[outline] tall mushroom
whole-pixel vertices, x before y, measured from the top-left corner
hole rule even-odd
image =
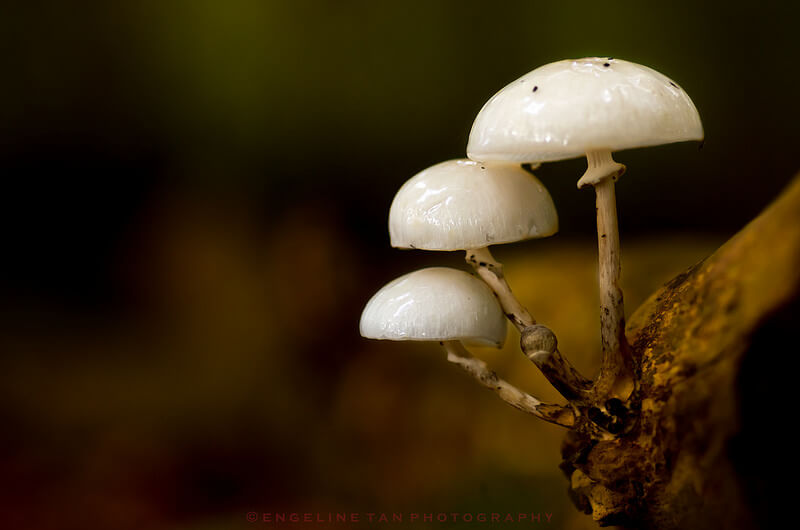
[[[501,379],[480,360],[472,356],[461,342],[499,347],[504,343],[507,329],[506,321],[494,295],[485,283],[462,271],[440,267],[435,267],[412,272],[385,285],[367,303],[360,319],[360,334],[367,338],[395,340],[439,341],[447,352],[449,361],[459,366],[481,384],[492,390],[503,400],[518,409],[562,426],[572,427],[576,421],[573,410],[569,407],[544,403]]]
[[[505,313],[522,335],[521,344],[524,352],[565,397],[573,399],[588,388],[590,382],[579,374],[557,350],[554,335],[545,327],[540,325],[513,294],[504,276],[502,265],[494,259],[488,248],[490,244],[507,243],[553,235],[558,229],[557,213],[550,195],[540,181],[517,164],[501,163],[478,163],[469,160],[457,159],[436,164],[415,175],[400,188],[390,208],[389,227],[392,247],[447,251],[465,250],[467,260],[496,294]]]
[[[677,142],[703,139],[703,129],[697,110],[688,95],[672,80],[650,68],[610,57],[597,57],[555,62],[536,69],[503,88],[485,104],[473,124],[467,149],[469,158],[481,162],[497,161],[521,163],[555,161],[586,155],[589,167],[578,182],[578,187],[593,186],[596,192],[601,316],[602,362],[600,375],[595,384],[595,394],[626,399],[633,388],[632,370],[633,365],[625,335],[623,298],[620,286],[620,255],[614,184],[626,167],[614,161],[612,151]]]

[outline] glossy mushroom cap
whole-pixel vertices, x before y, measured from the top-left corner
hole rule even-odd
[[[556,210],[548,191],[536,178],[516,164],[499,163],[483,164],[464,159],[443,162],[418,173],[403,185],[396,195],[390,209],[389,228],[391,243],[393,247],[432,250],[461,250],[481,248],[493,244],[506,243],[552,235],[559,229]]]
[[[507,326],[504,316],[495,296],[485,283],[465,272],[453,269],[437,267],[419,270],[403,276],[391,282],[379,290],[368,302],[361,316],[360,327],[361,335],[367,338],[395,340],[437,341],[461,340],[468,343],[501,347],[505,339]]]
[[[560,160],[582,156],[588,151],[602,149],[616,150],[703,139],[703,129],[698,112],[688,95],[672,80],[648,67],[613,58],[586,58],[555,62],[536,69],[503,88],[488,101],[479,113],[472,127],[467,150],[470,159],[484,161],[542,162]]]

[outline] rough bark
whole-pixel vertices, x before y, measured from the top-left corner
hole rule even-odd
[[[795,328],[800,321],[800,176],[796,179],[774,203],[711,256],[680,275],[654,294],[632,316],[626,330],[635,364],[637,384],[630,413],[635,419],[624,435],[611,440],[598,440],[587,427],[570,431],[564,443],[562,468],[570,479],[570,492],[576,503],[602,525],[618,525],[631,528],[679,529],[706,528],[763,528],[776,515],[772,493],[782,468],[781,452],[795,450],[785,443],[782,426],[791,421],[783,409],[789,406],[781,395],[791,396],[793,382],[786,364],[798,351]]]

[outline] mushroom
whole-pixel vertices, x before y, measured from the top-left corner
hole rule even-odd
[[[391,244],[395,247],[446,251],[483,248],[491,244],[509,243],[531,238],[547,237],[557,232],[558,224],[556,209],[548,192],[541,182],[517,164],[482,164],[463,158],[439,163],[418,173],[404,184],[397,193],[390,208],[389,225]]]
[[[468,260],[476,269],[479,274],[496,292],[506,313],[519,330],[536,323],[529,312],[516,300],[502,274],[502,265],[492,257],[487,245],[549,236],[558,231],[558,218],[552,199],[540,181],[516,164],[480,164],[463,158],[440,163],[423,170],[405,183],[397,193],[390,208],[389,229],[392,247],[445,251],[466,250]]]
[[[463,158],[440,163],[423,170],[405,183],[397,193],[390,208],[389,227],[391,242],[393,247],[445,251],[466,250],[466,259],[496,294],[506,315],[523,335],[535,327],[542,333],[552,333],[538,323],[513,294],[504,276],[502,264],[494,259],[488,248],[488,244],[507,243],[550,236],[558,230],[558,220],[556,210],[548,191],[537,178],[514,163],[478,163]],[[556,349],[554,336],[550,349],[537,348],[541,341],[525,340],[521,342],[523,351],[543,372],[565,397],[572,398],[590,385]]]
[[[447,352],[449,361],[459,366],[485,387],[492,389],[502,399],[518,409],[559,425],[570,427],[574,425],[575,415],[571,408],[544,403],[501,379],[480,360],[474,357],[461,342],[500,347],[505,340],[507,325],[496,298],[486,284],[466,272],[442,267],[435,267],[420,270],[407,274],[385,285],[367,303],[360,319],[360,332],[365,338],[396,340],[438,341]]]
[[[362,336],[375,339],[432,341],[461,340],[478,345],[501,347],[505,340],[507,329],[506,322],[495,298],[487,286],[466,272],[444,267],[432,267],[412,272],[394,280],[383,287],[368,302],[361,316],[360,331]]]
[[[609,57],[559,61],[536,69],[503,88],[484,105],[473,124],[467,149],[469,158],[486,163],[492,161],[523,163],[538,163],[587,156],[588,168],[578,182],[578,187],[594,186],[596,193],[603,364],[594,392],[626,399],[633,388],[632,361],[625,335],[623,296],[619,285],[620,255],[614,182],[625,172],[625,166],[614,161],[611,151],[677,142],[703,139],[703,128],[696,108],[687,94],[673,81],[656,71],[641,65]]]

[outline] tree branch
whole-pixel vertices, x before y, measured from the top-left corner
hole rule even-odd
[[[753,497],[752,481],[744,476],[736,454],[754,458],[748,451],[732,451],[742,439],[742,411],[748,408],[762,411],[770,409],[762,387],[754,403],[740,391],[744,359],[761,354],[756,364],[772,363],[754,337],[774,336],[779,327],[786,337],[796,337],[797,313],[786,318],[787,307],[800,312],[800,180],[799,176],[771,206],[707,259],[678,276],[649,298],[632,316],[627,329],[635,359],[639,387],[633,398],[631,413],[638,418],[630,431],[615,439],[598,441],[582,423],[566,437],[562,468],[569,477],[575,502],[601,524],[660,529],[763,528],[763,507]],[[772,436],[767,432],[757,432],[756,439]]]

